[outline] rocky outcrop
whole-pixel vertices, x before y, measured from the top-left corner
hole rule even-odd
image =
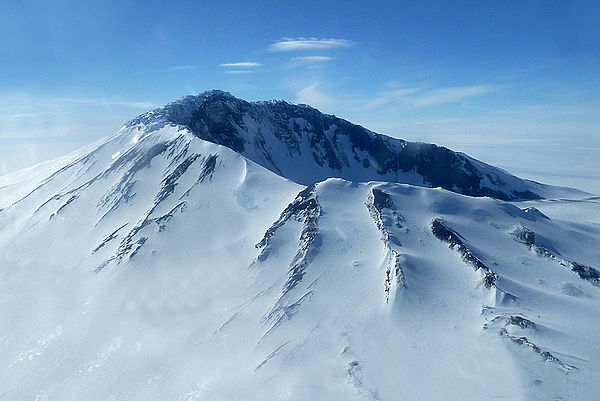
[[[545,257],[556,262],[562,266],[568,268],[575,273],[582,279],[597,287],[600,287],[600,271],[593,267],[576,262],[566,260],[560,256],[560,252],[548,250],[548,247],[541,244],[539,239],[535,232],[524,226],[517,226],[511,233],[516,240],[527,246],[533,251],[540,256]]]
[[[435,218],[431,224],[431,230],[434,236],[441,241],[447,243],[449,247],[456,250],[461,254],[463,261],[472,265],[476,271],[480,270],[483,272],[484,276],[483,282],[486,288],[490,288],[495,285],[495,284],[499,276],[495,273],[478,258],[468,247],[462,239],[456,232],[449,228],[442,218]]]
[[[312,185],[300,192],[296,197],[284,210],[278,219],[265,233],[262,240],[254,246],[261,250],[257,258],[257,262],[262,262],[267,259],[270,251],[270,240],[284,225],[293,220],[302,223],[302,228],[299,236],[297,250],[290,263],[287,278],[278,298],[263,320],[272,324],[272,328],[277,326],[284,320],[292,316],[303,302],[310,299],[312,292],[307,292],[296,300],[288,300],[288,295],[302,280],[307,268],[321,247],[321,239],[319,233],[319,220],[322,210],[317,198],[316,185]]]
[[[564,363],[564,362],[548,351],[544,351],[535,344],[533,342],[529,341],[527,337],[523,336],[517,336],[510,334],[505,328],[501,328],[499,332],[500,336],[504,337],[510,340],[514,343],[527,348],[531,350],[535,353],[539,355],[546,361],[557,365],[561,368],[566,372],[579,369],[576,366]]]
[[[381,234],[381,239],[388,254],[386,262],[386,275],[384,283],[384,287],[386,302],[389,302],[390,291],[394,282],[397,288],[403,288],[405,285],[405,276],[400,262],[401,256],[400,252],[401,244],[397,239],[393,238],[390,241],[390,230],[387,225],[391,223],[399,230],[401,226],[402,217],[396,208],[389,194],[378,188],[373,188],[365,204],[374,222]]]

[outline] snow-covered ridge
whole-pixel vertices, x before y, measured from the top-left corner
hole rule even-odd
[[[452,189],[430,188],[418,172],[419,157],[433,157],[437,153],[416,153],[417,168],[405,172],[379,174],[373,164],[357,163],[352,154],[375,161],[378,148],[360,147],[353,130],[400,153],[411,144],[381,136],[310,108],[277,101],[246,103],[219,91],[185,98],[135,119],[112,137],[59,160],[0,179],[0,322],[0,396],[0,400],[157,400],[228,399],[351,400],[444,399],[590,400],[600,391],[596,375],[600,368],[600,264],[600,227],[592,222],[600,213],[600,198],[550,199],[516,202],[460,194],[462,172],[447,177],[460,179]],[[305,186],[286,178],[293,173],[304,179],[327,179]],[[480,172],[488,168],[473,159],[470,163]],[[340,173],[357,180],[328,177]],[[338,160],[341,171],[328,166]],[[420,185],[397,183],[403,179]]]
[[[324,114],[309,106],[292,104],[285,101],[271,101],[249,102],[239,99],[226,92],[214,90],[195,96],[186,96],[163,107],[144,114],[128,123],[128,127],[143,126],[145,130],[155,130],[169,124],[186,126],[199,138],[226,146],[278,174],[304,185],[309,185],[331,177],[339,177],[353,181],[366,181],[377,180],[443,188],[472,196],[489,196],[506,200],[536,199],[556,195],[558,189],[518,178],[500,169],[493,167],[462,154],[432,144],[409,142],[376,133],[331,115]],[[570,191],[563,189],[562,194]]]

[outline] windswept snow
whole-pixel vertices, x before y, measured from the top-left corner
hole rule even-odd
[[[0,322],[0,400],[228,400],[232,399],[331,400],[494,400],[590,400],[600,391],[597,374],[600,368],[600,289],[591,276],[600,269],[600,203],[596,198],[548,199],[520,203],[458,194],[447,190],[393,182],[325,179],[306,186],[283,177],[261,164],[258,156],[202,139],[187,125],[157,122],[157,112],[189,120],[203,99],[194,97],[141,117],[114,136],[65,158],[0,179]],[[261,128],[269,157],[282,169],[280,145]],[[288,122],[302,130],[311,128],[311,121],[295,119]],[[329,127],[324,136],[332,138],[338,127]]]

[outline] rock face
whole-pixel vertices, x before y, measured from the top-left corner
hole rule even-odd
[[[496,283],[498,276],[476,256],[473,253],[462,240],[459,234],[447,227],[442,218],[435,218],[431,224],[431,229],[434,236],[441,241],[449,244],[449,247],[457,250],[461,254],[462,258],[465,262],[471,264],[476,270],[481,270],[484,275],[483,282],[486,288],[490,288]]]
[[[132,127],[140,124],[157,129],[170,124],[185,126],[200,138],[229,148],[276,173],[304,185],[309,185],[331,177],[338,177],[354,181],[380,181],[399,182],[432,187],[439,187],[463,194],[474,196],[488,196],[504,200],[529,200],[543,197],[544,185],[521,179],[467,156],[433,144],[410,142],[375,133],[367,129],[331,115],[324,114],[309,106],[292,104],[283,101],[248,102],[221,91],[210,91],[196,96],[188,96],[132,120],[127,126]]]

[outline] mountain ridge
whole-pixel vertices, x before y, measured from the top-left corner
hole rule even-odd
[[[196,137],[226,146],[278,174],[304,185],[309,185],[331,177],[338,177],[353,181],[379,181],[402,182],[420,186],[440,187],[456,192],[473,196],[489,196],[504,200],[528,200],[546,198],[550,187],[532,181],[520,179],[506,172],[465,155],[437,145],[417,142],[410,142],[380,134],[332,115],[324,114],[310,106],[293,104],[283,100],[248,102],[237,98],[227,92],[212,90],[196,96],[186,96],[157,109],[141,115],[126,124],[129,129],[141,124],[152,130],[170,124],[186,126]]]

